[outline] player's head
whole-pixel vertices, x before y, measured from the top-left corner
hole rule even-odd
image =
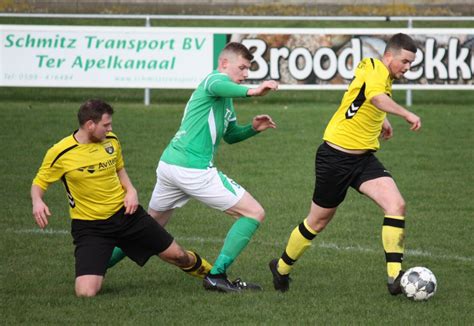
[[[227,74],[235,83],[240,83],[248,77],[248,72],[250,67],[250,63],[253,58],[253,56],[250,52],[245,46],[240,43],[234,42],[229,42],[224,48],[220,54],[219,59],[219,63],[218,70]]]
[[[411,37],[407,35],[402,33],[398,33],[391,37],[386,46],[384,53],[383,60],[387,67],[392,78],[397,79],[401,78],[406,71],[408,71],[413,61],[415,60],[417,48],[415,43]]]
[[[87,132],[89,137],[92,142],[99,142],[104,140],[108,132],[112,131],[112,119],[113,109],[110,105],[105,102],[101,100],[95,99],[91,99],[82,104],[78,112],[78,119],[80,128]]]

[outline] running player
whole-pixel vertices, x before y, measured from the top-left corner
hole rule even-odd
[[[294,264],[310,245],[313,238],[325,228],[333,217],[338,207],[345,198],[347,190],[351,187],[370,198],[381,207],[385,214],[382,230],[383,247],[385,251],[388,279],[388,290],[393,295],[401,294],[400,279],[403,274],[401,267],[404,249],[405,202],[390,174],[378,160],[373,153],[379,149],[379,136],[388,139],[392,137],[393,130],[385,114],[389,113],[402,117],[409,123],[413,132],[421,128],[421,119],[392,100],[392,80],[401,78],[414,60],[417,49],[413,41],[409,36],[400,33],[393,36],[386,46],[382,60],[366,58],[360,62],[355,72],[355,76],[343,98],[340,106],[331,119],[324,133],[324,141],[317,150],[315,163],[316,181],[310,212],[304,221],[292,231],[285,250],[279,259],[272,259],[269,264],[275,289],[284,292],[289,289],[289,274]]]
[[[259,285],[239,281],[230,282],[227,277],[227,270],[246,246],[264,219],[265,213],[261,205],[241,186],[217,169],[213,163],[219,144],[222,138],[229,144],[240,142],[276,125],[268,115],[257,115],[249,125],[238,125],[232,98],[243,98],[251,96],[261,96],[279,87],[276,81],[265,81],[256,88],[250,88],[239,84],[247,78],[251,61],[253,57],[247,48],[241,44],[233,42],[226,45],[219,57],[218,68],[206,77],[192,94],[185,108],[180,128],[163,153],[157,168],[157,182],[151,197],[148,213],[164,226],[168,222],[175,208],[182,207],[190,198],[194,198],[213,208],[223,211],[236,219],[225,239],[223,247],[210,272],[203,280],[205,289],[226,292],[238,292],[244,289],[262,289]]]

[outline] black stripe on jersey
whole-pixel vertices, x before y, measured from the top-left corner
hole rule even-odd
[[[51,164],[50,167],[52,167],[59,158],[67,152],[78,146],[78,144],[74,144],[76,145],[73,145],[65,149],[60,153],[58,154]]]
[[[390,226],[400,228],[405,228],[405,221],[403,220],[396,219],[385,217],[383,223],[384,226]]]
[[[286,264],[291,266],[292,265],[294,264],[296,260],[295,260],[288,256],[288,255],[286,251],[282,254],[281,258]]]
[[[61,182],[62,181],[64,185],[66,190],[69,203],[69,205],[72,207],[70,208],[75,208],[75,203],[74,198],[73,198],[66,181],[65,175],[64,174],[61,178]]]
[[[403,254],[401,253],[389,253],[385,252],[386,262],[389,262],[402,263],[403,259]]]
[[[346,119],[352,119],[362,105],[365,101],[366,100],[365,93],[366,83],[364,82],[359,92],[359,93],[355,99],[348,108],[345,115]]]
[[[118,140],[118,138],[114,136],[109,135],[105,137],[108,139],[113,139]]]
[[[374,69],[375,69],[375,64],[373,58],[370,58],[370,60]]]

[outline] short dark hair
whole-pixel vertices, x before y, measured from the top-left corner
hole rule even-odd
[[[105,113],[106,114],[112,115],[114,111],[112,107],[107,103],[99,99],[91,99],[88,100],[80,106],[77,116],[78,116],[79,125],[82,126],[88,121],[91,120],[96,123],[100,121]]]
[[[388,42],[385,49],[384,53],[388,52],[391,50],[399,51],[403,49],[411,52],[416,53],[417,52],[417,48],[415,43],[411,37],[407,35],[402,33],[398,33],[398,34],[393,35]]]
[[[239,55],[246,59],[250,61],[253,59],[253,55],[250,53],[249,49],[242,44],[237,42],[229,42],[224,48],[221,53],[221,54],[228,53],[235,53],[233,54]]]

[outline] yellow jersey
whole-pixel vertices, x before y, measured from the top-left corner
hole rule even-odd
[[[70,206],[70,215],[71,219],[88,220],[105,220],[117,212],[124,204],[125,191],[120,182],[117,171],[125,167],[118,138],[112,133],[108,133],[104,141],[97,143],[79,144],[73,134],[63,139],[49,149],[37,174],[32,183],[46,190],[51,183],[61,180],[65,186]]]
[[[380,146],[379,139],[383,122],[386,116],[385,112],[380,110],[369,101],[375,96],[384,93],[391,97],[392,93],[392,81],[387,68],[380,60],[371,58],[364,58],[357,67],[354,74],[354,78],[345,93],[338,109],[333,116],[326,128],[323,138],[324,140],[339,146],[343,148],[357,150],[361,149],[374,150],[378,150]]]

